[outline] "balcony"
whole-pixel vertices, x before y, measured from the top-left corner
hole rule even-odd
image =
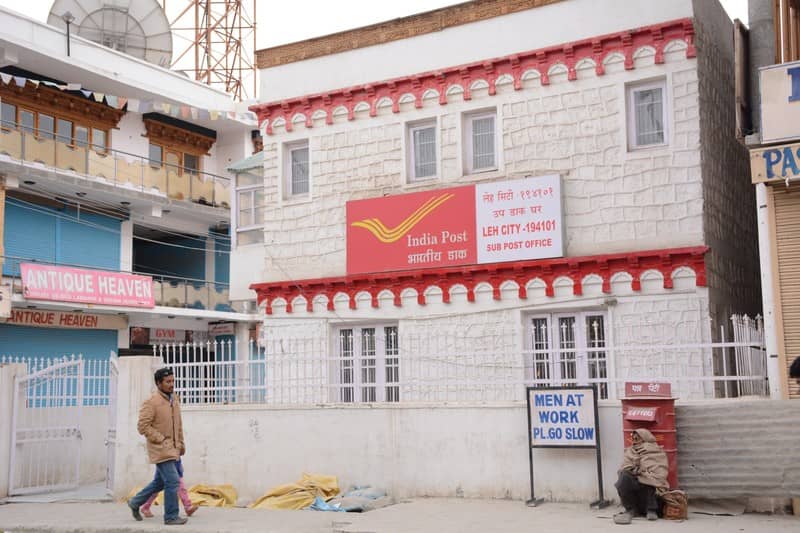
[[[62,142],[50,132],[38,132],[31,128],[21,128],[5,121],[0,131],[0,153],[20,162],[38,163],[48,167],[87,176],[114,186],[163,196],[175,200],[189,201],[200,204],[229,209],[231,194],[231,180],[221,176],[151,160],[143,157],[111,149]]]
[[[135,271],[131,273],[153,277],[153,290],[156,306],[227,312],[234,312],[229,299],[229,284],[197,279],[157,275],[149,273]],[[31,263],[96,270],[105,270],[90,266],[50,262],[27,258],[8,256],[4,256],[2,272],[4,278],[10,278],[14,294],[23,295],[23,288],[20,267],[21,263]]]

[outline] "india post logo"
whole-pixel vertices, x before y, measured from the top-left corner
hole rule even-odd
[[[437,268],[475,263],[476,254],[475,241],[475,187],[471,185],[350,201],[346,205],[347,274],[398,271],[423,268]]]
[[[380,242],[387,243],[394,243],[402,238],[421,221],[443,204],[455,196],[453,193],[447,193],[431,198],[422,205],[395,227],[390,229],[378,218],[373,218],[361,220],[352,223],[351,226],[365,229],[374,235]]]

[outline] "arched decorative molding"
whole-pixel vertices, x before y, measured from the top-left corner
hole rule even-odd
[[[328,311],[332,311],[335,305],[347,305],[352,309],[356,309],[356,295],[363,291],[370,295],[372,308],[379,307],[379,295],[392,294],[394,306],[402,306],[404,300],[415,299],[419,305],[426,305],[426,290],[432,286],[439,287],[443,303],[450,303],[452,295],[458,293],[464,286],[468,302],[474,302],[476,289],[483,286],[490,290],[493,299],[500,300],[506,283],[513,282],[518,288],[518,298],[525,300],[531,291],[539,295],[543,287],[545,298],[554,297],[556,287],[567,287],[571,283],[574,296],[582,295],[585,280],[600,278],[603,294],[639,292],[642,288],[642,276],[651,271],[662,278],[662,289],[672,289],[675,271],[682,284],[688,279],[694,279],[694,286],[706,286],[705,261],[706,247],[696,247],[595,256],[512,262],[470,266],[345,276],[341,277],[253,284],[250,288],[256,291],[259,304],[263,303],[265,314],[272,314],[275,302],[290,300],[301,294],[315,302],[321,294],[326,298]],[[309,312],[313,311],[311,304],[307,304]],[[291,314],[291,305],[286,311]]]
[[[488,81],[484,79],[476,79],[470,83],[469,87],[471,91],[475,91],[484,89],[488,89],[490,85]]]
[[[354,106],[354,112],[361,112],[370,111],[371,108],[369,103],[364,101],[361,101]]]
[[[499,86],[508,84],[512,84],[514,83],[514,79],[512,75],[510,74],[502,74],[496,78],[495,82],[495,86]]]
[[[536,79],[540,79],[541,78],[541,74],[538,70],[534,69],[529,69],[531,70],[527,70],[522,74],[521,79],[525,81]]]
[[[603,279],[600,275],[593,273],[583,277],[581,281],[581,290],[584,296],[599,296],[603,294]]]
[[[318,109],[313,112],[312,117],[311,115],[313,121],[314,120],[326,119],[328,115],[327,111],[320,109]]]
[[[644,292],[657,292],[664,287],[664,275],[659,271],[654,269],[650,269],[643,272],[640,276],[641,290]]]
[[[410,93],[405,93],[398,100],[399,104],[414,103],[416,100],[414,94]]]
[[[266,134],[271,136],[278,125],[278,117],[291,117],[300,112],[307,118],[309,109],[323,109],[327,114],[326,123],[333,123],[332,117],[341,114],[336,110],[343,106],[348,119],[353,121],[357,102],[366,101],[370,109],[370,116],[376,116],[377,103],[386,97],[390,100],[393,112],[399,112],[399,104],[412,101],[420,107],[427,91],[435,90],[439,96],[439,104],[447,104],[447,95],[462,94],[465,100],[471,99],[470,86],[478,80],[488,80],[489,95],[496,95],[496,80],[503,76],[510,76],[517,90],[522,89],[522,81],[538,78],[543,86],[550,83],[550,72],[560,80],[564,68],[570,81],[578,79],[577,70],[585,70],[585,60],[594,61],[596,75],[605,75],[607,66],[613,66],[613,70],[621,69],[620,63],[628,70],[636,68],[634,54],[646,47],[654,50],[656,64],[664,63],[664,53],[671,53],[682,47],[686,58],[696,58],[694,39],[695,34],[691,19],[686,18],[595,37],[540,49],[419,74],[358,86],[251,106],[250,110],[256,112],[260,122],[267,121]],[[411,94],[411,100],[404,100],[407,94]],[[285,126],[291,132],[291,122]]]
[[[308,308],[308,300],[302,295],[296,295],[290,302],[287,306],[287,313],[293,312],[296,310],[306,309],[307,312]]]
[[[687,266],[683,266],[674,270],[671,275],[672,288],[676,290],[688,290],[696,285],[697,274],[693,269]]]
[[[388,96],[384,96],[377,100],[376,105],[377,109],[378,108],[392,107],[392,100]]]
[[[439,94],[438,90],[434,89],[428,89],[423,92],[422,96],[422,100],[434,99],[438,99],[440,95]]]

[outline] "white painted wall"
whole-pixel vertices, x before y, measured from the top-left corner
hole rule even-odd
[[[325,56],[260,70],[260,101],[269,102],[423,72],[541,48],[661,22],[693,16],[692,0],[603,0],[571,0],[451,28],[417,37]]]
[[[147,158],[149,151],[149,143],[141,114],[132,112],[127,112],[122,118],[118,124],[116,129],[111,132],[111,148],[125,153]]]
[[[394,498],[425,496],[528,499],[529,491],[526,408],[522,403],[496,406],[471,406],[445,407],[421,405],[413,407],[377,406],[370,407],[273,409],[257,406],[184,407],[183,416],[187,453],[183,460],[187,485],[232,483],[238,491],[240,504],[250,503],[276,485],[296,481],[304,471],[338,476],[341,488],[354,484],[370,484],[386,488]],[[596,499],[597,487],[594,451],[578,450],[561,451],[537,450],[535,456],[537,494],[558,501],[590,501]],[[622,457],[621,411],[617,402],[605,402],[599,407],[606,495],[614,495],[615,474]],[[124,450],[132,455],[117,461],[137,468],[117,471],[115,494],[121,494],[149,481],[153,472],[140,466],[144,452],[135,445]]]
[[[230,281],[230,289],[229,296],[232,301],[255,300],[256,293],[249,288],[252,283],[263,281],[266,277],[264,266],[266,262],[267,253],[264,245],[258,245],[239,246],[231,250]]]

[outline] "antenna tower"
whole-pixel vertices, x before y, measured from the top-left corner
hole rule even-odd
[[[160,0],[169,21],[173,36],[174,49],[172,65],[173,70],[182,70],[197,80],[228,92],[238,101],[255,98],[257,85],[255,64],[256,32],[256,0]]]

